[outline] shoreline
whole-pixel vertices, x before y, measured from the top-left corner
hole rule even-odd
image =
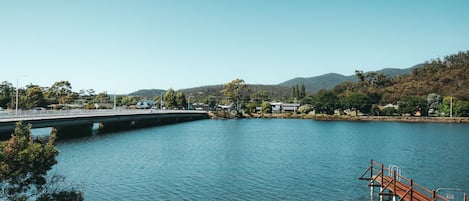
[[[469,117],[426,117],[404,116],[360,116],[338,115],[323,115],[301,114],[295,114],[286,113],[282,114],[257,114],[245,115],[242,117],[247,119],[254,118],[279,119],[308,119],[322,121],[374,121],[397,122],[403,122],[426,123],[469,123]],[[222,117],[218,116],[211,112],[209,112],[210,118],[215,119],[235,119],[238,117]]]

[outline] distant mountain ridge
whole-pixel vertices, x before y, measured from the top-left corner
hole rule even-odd
[[[285,97],[289,95],[291,87],[304,84],[306,89],[307,93],[315,93],[323,89],[331,89],[341,83],[346,81],[357,82],[358,80],[355,75],[346,76],[338,73],[330,73],[322,75],[306,78],[299,77],[281,83],[277,85],[249,85],[255,88],[253,91],[258,91],[263,90],[271,92],[277,97]],[[220,91],[224,88],[222,84],[220,85],[203,86],[197,87],[177,90],[198,98],[209,94],[218,96],[222,96]],[[418,68],[423,66],[423,63],[412,67],[404,69],[392,68],[387,68],[376,71],[371,71],[379,74],[382,73],[388,77],[395,77],[412,73],[413,69]],[[132,96],[153,97],[159,96],[167,90],[161,89],[142,89],[135,92],[128,94]]]
[[[323,89],[331,89],[343,82],[348,81],[353,82],[357,82],[358,80],[355,75],[346,76],[341,74],[333,73],[329,73],[323,75],[306,78],[302,78],[300,77],[289,80],[278,84],[280,86],[292,87],[296,85],[305,85],[306,91],[309,93],[315,93]],[[413,69],[418,68],[422,66],[421,64],[408,68],[404,69],[392,68],[387,68],[377,71],[369,71],[374,72],[378,74],[382,73],[388,77],[395,77],[403,75],[412,73]]]

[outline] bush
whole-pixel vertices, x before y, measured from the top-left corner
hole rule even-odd
[[[310,105],[303,105],[298,108],[298,112],[302,114],[307,114],[313,110],[313,107]]]

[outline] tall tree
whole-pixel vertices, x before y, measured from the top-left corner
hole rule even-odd
[[[437,111],[440,108],[442,99],[441,96],[435,93],[429,93],[427,97],[427,101],[429,108],[435,110],[433,111]]]
[[[178,92],[176,95],[175,99],[176,101],[177,108],[181,109],[182,108],[186,108],[187,106],[187,102],[185,94],[181,92]],[[188,107],[187,109],[189,109]]]
[[[3,81],[0,85],[0,107],[5,108],[9,107],[8,106],[8,104],[12,99],[12,94],[14,93],[14,89],[11,83],[7,82],[8,81]]]
[[[28,108],[41,107],[45,107],[46,105],[46,101],[44,97],[44,94],[43,89],[36,85],[29,85],[26,90],[26,107]]]
[[[225,84],[223,89],[222,92],[224,95],[226,97],[233,103],[236,105],[236,110],[239,114],[242,104],[241,100],[242,101],[246,95],[246,94],[249,90],[248,86],[245,84],[244,80],[240,79],[237,79]]]
[[[169,89],[168,89],[164,95],[164,104],[167,109],[172,109],[176,107],[177,107],[176,97],[175,95],[175,91],[171,88]]]
[[[63,104],[65,104],[73,99],[73,96],[72,87],[69,81],[59,81],[57,82],[56,82],[50,87],[48,92],[48,96],[55,99],[56,103]]]
[[[299,94],[299,99],[302,99],[306,97],[306,91],[304,83],[303,85],[302,83]]]

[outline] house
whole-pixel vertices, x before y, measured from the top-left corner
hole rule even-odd
[[[270,104],[272,108],[272,112],[274,113],[287,112],[296,112],[298,109],[300,105],[301,104],[293,103],[289,103],[275,102],[271,102]]]
[[[153,107],[154,105],[154,101],[152,100],[141,100],[143,101],[139,101],[136,105],[138,109],[149,109]]]
[[[284,103],[283,105],[282,103],[282,108],[283,112],[296,112],[298,109],[300,105],[301,104],[293,103]]]

